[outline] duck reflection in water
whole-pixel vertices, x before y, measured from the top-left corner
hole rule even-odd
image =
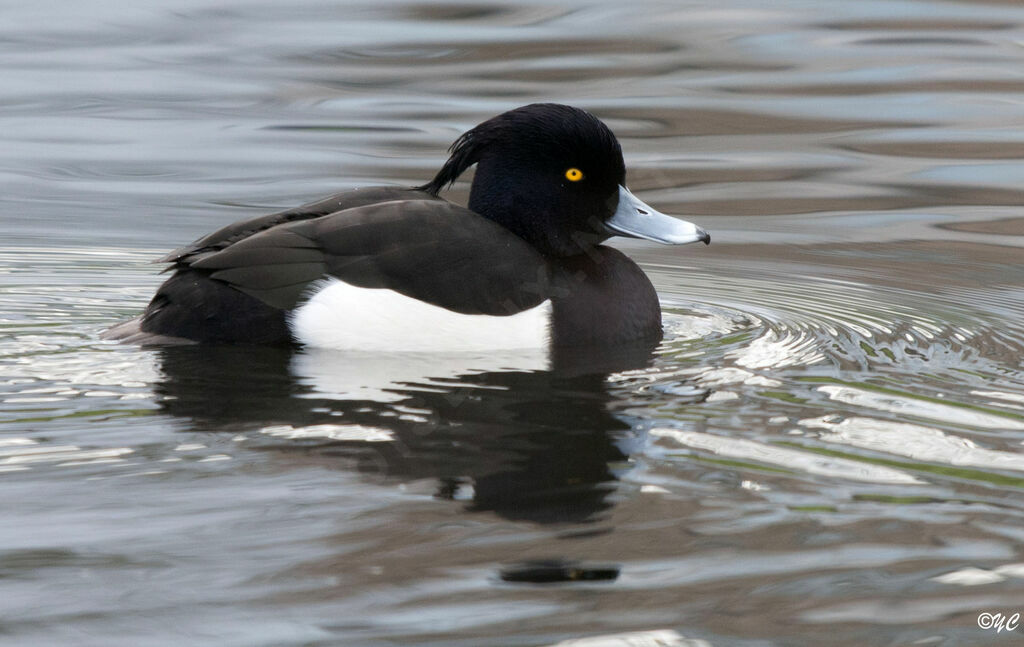
[[[273,451],[302,452],[399,481],[435,479],[437,497],[468,500],[469,510],[492,511],[506,518],[544,523],[592,521],[611,505],[616,465],[628,460],[620,445],[631,426],[614,415],[606,378],[612,372],[646,367],[652,360],[654,344],[646,343],[603,352],[597,361],[583,349],[560,351],[544,369],[530,355],[466,356],[358,354],[268,347],[208,346],[172,346],[159,349],[163,378],[157,388],[166,412],[190,420],[189,430],[244,433]],[[258,429],[277,436],[257,434]]]

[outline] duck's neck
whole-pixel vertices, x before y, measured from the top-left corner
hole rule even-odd
[[[545,256],[563,258],[587,253],[606,239],[606,235],[596,234],[565,220],[561,214],[554,213],[551,204],[539,196],[519,196],[499,184],[490,184],[486,187],[479,187],[475,183],[471,190],[468,206],[471,210],[504,227],[524,240]]]

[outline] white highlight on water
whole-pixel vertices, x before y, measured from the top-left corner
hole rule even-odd
[[[811,474],[850,480],[884,483],[914,484],[922,482],[903,471],[844,458],[823,456],[790,448],[774,446],[746,439],[733,438],[706,433],[663,428],[650,429],[650,435],[670,439],[685,446],[723,456],[757,461]]]
[[[491,371],[546,371],[550,364],[547,349],[533,349],[461,352],[367,352],[318,348],[306,348],[294,355],[291,364],[291,371],[301,383],[312,388],[308,397],[348,400],[370,400],[378,402],[395,402],[407,398],[409,388],[430,388],[433,383],[443,390],[451,387],[444,384],[444,380]],[[429,413],[424,411],[404,411],[403,416]]]
[[[978,446],[968,438],[946,433],[926,426],[864,417],[852,417],[835,423],[823,417],[802,420],[798,423],[803,427],[828,430],[820,436],[823,441],[902,456],[919,461],[961,466],[1024,471],[1024,454],[987,449]]]
[[[1001,416],[972,409],[939,403],[917,398],[910,394],[898,394],[874,392],[841,385],[823,385],[817,390],[828,395],[830,399],[852,405],[909,416],[988,429],[1024,430],[1024,422],[1009,416]]]

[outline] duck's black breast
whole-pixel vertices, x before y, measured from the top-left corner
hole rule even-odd
[[[641,340],[656,341],[661,339],[662,331],[660,304],[654,287],[639,266],[618,250],[604,246],[597,246],[580,255],[551,261],[552,327],[552,341],[555,346],[610,346]]]
[[[472,211],[424,193],[402,189],[371,189],[344,193],[305,207],[232,225],[170,254],[165,260],[172,261],[174,274],[158,291],[141,319],[141,330],[147,334],[209,342],[258,343],[291,343],[286,314],[301,303],[320,279],[331,276],[356,287],[389,289],[408,297],[461,314],[511,315],[534,307],[550,298],[548,261],[522,239]]]

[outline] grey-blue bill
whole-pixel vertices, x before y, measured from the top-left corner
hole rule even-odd
[[[618,206],[611,218],[604,223],[609,231],[616,235],[645,239],[667,244],[685,244],[695,242],[710,243],[710,235],[702,228],[692,223],[662,213],[651,207],[635,196],[625,187],[620,184]]]

